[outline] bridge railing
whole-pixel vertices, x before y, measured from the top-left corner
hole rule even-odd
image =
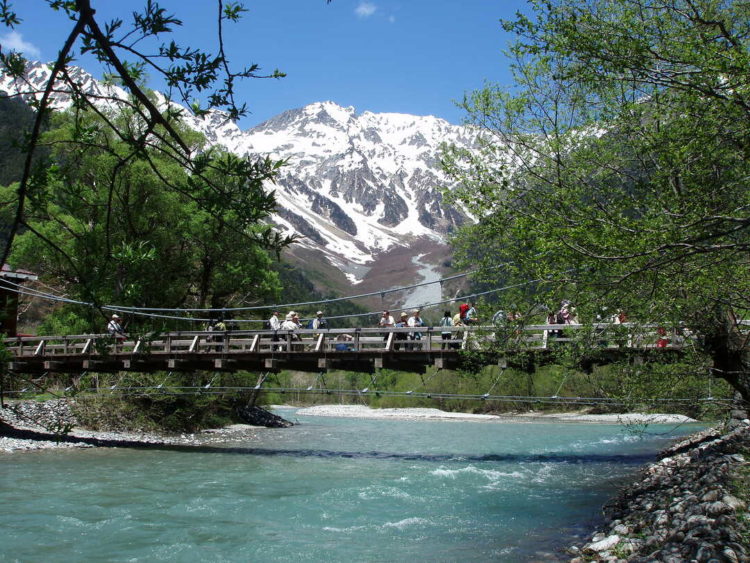
[[[131,337],[127,336],[115,337],[104,334],[22,337],[6,338],[6,348],[17,357],[54,357],[151,354],[175,356],[189,354],[214,354],[223,355],[256,353],[265,355],[310,353],[320,355],[348,352],[373,352],[405,354],[419,352],[452,351],[462,349],[481,349],[489,344],[501,341],[507,346],[531,349],[541,349],[583,338],[594,346],[605,348],[670,348],[679,347],[694,337],[688,333],[668,333],[657,325],[619,324],[602,323],[595,325],[537,325],[494,327],[495,326],[391,328],[300,329],[295,331],[254,330],[217,332],[186,331]]]

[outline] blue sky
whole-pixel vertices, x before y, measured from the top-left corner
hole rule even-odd
[[[234,67],[257,62],[267,72],[277,68],[288,75],[282,80],[245,80],[237,93],[252,113],[240,122],[242,128],[251,127],[285,110],[300,107],[313,102],[329,100],[362,111],[407,113],[438,116],[456,124],[461,122],[462,111],[454,105],[468,91],[481,87],[486,80],[510,86],[509,65],[501,53],[511,38],[501,30],[499,20],[525,8],[524,0],[334,0],[329,5],[323,0],[243,0],[248,11],[240,22],[226,28],[226,50]],[[12,31],[0,27],[0,44],[23,50],[30,59],[53,60],[73,24],[63,16],[51,10],[44,0],[17,0],[11,1],[23,22]],[[216,3],[212,0],[163,0],[158,3],[184,21],[174,40],[207,50],[216,46]],[[101,22],[118,16],[128,22],[132,12],[147,0],[92,0]],[[101,73],[91,60],[79,59],[78,64],[98,77]],[[161,85],[154,80],[148,85],[158,89]]]

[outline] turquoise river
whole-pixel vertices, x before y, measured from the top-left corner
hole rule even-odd
[[[674,437],[694,431],[697,427],[653,425],[639,435],[620,425],[394,420],[305,417],[288,408],[278,412],[299,424],[289,429],[255,429],[224,441],[182,450],[110,448],[36,451],[0,455],[0,561],[42,562],[103,561],[253,562],[296,561],[329,562],[499,562],[565,560],[561,549],[592,529],[600,517],[602,504]]]

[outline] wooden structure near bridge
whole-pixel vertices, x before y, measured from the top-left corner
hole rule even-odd
[[[257,330],[176,332],[119,338],[103,334],[6,338],[6,348],[12,357],[8,367],[11,372],[33,374],[49,372],[67,373],[132,371],[137,372],[172,371],[268,371],[291,370],[314,372],[333,370],[368,372],[384,368],[418,372],[424,372],[428,366],[452,370],[461,366],[465,350],[530,350],[543,351],[576,340],[576,332],[586,329],[590,342],[601,351],[615,355],[627,351],[660,348],[680,350],[687,337],[659,334],[655,326],[601,324],[592,326],[574,325],[532,325],[500,331],[495,327],[478,327],[362,328],[283,331]],[[497,339],[504,339],[503,347],[495,346]],[[450,332],[450,338],[444,339],[443,332]],[[419,332],[420,339],[409,339]]]

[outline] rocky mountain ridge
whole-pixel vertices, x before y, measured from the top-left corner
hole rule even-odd
[[[471,131],[437,118],[390,113],[355,112],[354,108],[344,108],[330,101],[315,103],[285,112],[245,132],[216,110],[201,120],[184,111],[184,119],[188,126],[203,133],[210,144],[222,146],[239,155],[268,155],[288,161],[276,183],[267,187],[276,191],[279,208],[273,220],[279,228],[300,235],[300,242],[292,252],[300,261],[309,261],[321,256],[344,275],[350,285],[362,282],[381,256],[398,248],[409,249],[418,241],[429,246],[433,265],[443,261],[449,254],[445,241],[447,233],[471,218],[462,210],[444,204],[441,189],[449,183],[440,166],[439,157],[441,143],[453,143],[463,147],[474,146]],[[37,97],[50,74],[47,64],[33,63],[29,67],[24,81],[15,81],[0,75],[0,91]],[[81,88],[102,98],[126,98],[126,92],[118,87],[100,82],[83,69],[71,67],[68,71]],[[59,107],[70,106],[70,95],[61,90],[54,95]],[[159,103],[167,105],[166,97],[156,92]]]

